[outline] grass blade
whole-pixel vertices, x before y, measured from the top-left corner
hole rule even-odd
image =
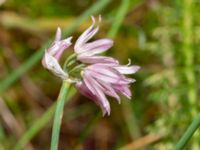
[[[199,113],[196,119],[194,119],[190,126],[188,128],[180,139],[176,146],[175,146],[174,150],[182,150],[187,143],[191,138],[195,132],[200,126],[200,113]]]
[[[122,0],[121,4],[117,12],[117,13],[116,17],[115,17],[112,25],[110,30],[108,34],[108,37],[113,38],[115,37],[123,21],[125,16],[128,11],[129,5],[129,0]]]

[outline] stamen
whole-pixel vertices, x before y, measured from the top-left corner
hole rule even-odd
[[[129,57],[127,66],[131,65],[131,59]]]
[[[100,13],[99,18],[99,24],[102,20],[101,14]]]

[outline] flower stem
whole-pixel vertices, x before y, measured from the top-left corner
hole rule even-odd
[[[71,84],[65,81],[64,80],[58,97],[57,102],[55,114],[53,126],[52,133],[51,146],[51,150],[57,150],[58,148],[59,137],[61,122],[63,114],[64,104],[65,104],[65,100],[69,91],[70,85]]]
[[[182,150],[187,143],[190,139],[196,130],[197,130],[200,125],[200,113],[199,113],[196,119],[194,119],[190,126],[188,128],[185,132],[184,134],[176,145],[174,149],[175,150]]]

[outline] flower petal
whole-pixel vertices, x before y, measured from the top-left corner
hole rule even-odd
[[[114,84],[112,86],[118,94],[119,93],[120,93],[127,97],[128,99],[132,99],[131,98],[132,95],[130,90],[128,86],[129,85],[124,85]]]
[[[55,41],[60,41],[61,39],[61,29],[62,28],[58,27],[56,32]]]
[[[113,68],[117,69],[116,70],[123,74],[133,74],[137,72],[140,68],[139,66],[134,65],[134,66],[120,65]]]
[[[54,56],[57,60],[59,60],[63,53],[65,49],[66,49],[72,44],[71,41],[72,37],[70,37],[64,40],[60,41],[59,45],[60,46],[58,51],[57,49],[57,51]]]
[[[84,82],[79,82],[75,85],[76,87],[81,93],[82,94],[95,102],[95,101],[97,98],[87,87]]]
[[[76,86],[83,95],[87,97],[94,102],[99,106],[101,107],[103,114],[104,116],[107,112],[107,114],[110,114],[110,106],[107,99],[105,98],[105,94],[104,97],[102,94],[102,92],[101,91],[97,91],[101,93],[99,94],[94,95],[93,93],[92,95],[92,93],[85,84],[84,82],[79,82],[81,83],[77,83]],[[100,96],[101,95],[101,97],[100,99],[98,96],[95,95],[98,95]],[[103,97],[103,101],[102,100],[101,98],[102,98],[102,95]],[[106,99],[106,101],[104,100]]]
[[[88,72],[85,71],[83,75],[83,80],[88,89],[92,92],[92,94],[96,95],[96,92],[93,86],[91,85],[93,84],[91,80],[91,78],[88,73]]]
[[[114,64],[118,64],[118,61],[111,57],[101,56],[84,56],[82,57],[78,56],[78,60],[84,63],[92,64],[101,63],[105,63],[105,65]]]
[[[95,80],[91,78],[92,84],[93,82],[93,87],[95,88],[96,92],[96,96],[98,97],[97,102],[100,106],[102,110],[103,114],[104,117],[106,113],[109,115],[110,115],[110,112],[111,108],[110,110],[110,105],[103,91],[99,85],[100,84],[96,84]]]
[[[120,98],[113,88],[112,88],[111,84],[103,82],[98,83],[100,84],[103,89],[104,87],[104,92],[108,95],[117,99],[117,100],[120,104]]]
[[[90,80],[92,84],[92,85],[97,86],[104,92],[102,93],[104,93],[110,96],[116,98],[120,103],[120,98],[115,91],[111,86],[111,84],[103,82],[98,82],[98,80],[96,80],[93,78],[90,79]]]
[[[113,46],[113,41],[110,39],[99,39],[101,40],[97,40],[93,42],[88,43],[82,46],[83,51],[80,54],[80,56],[93,56],[93,55],[101,53],[106,51]]]
[[[84,44],[89,40],[98,32],[99,28],[98,26],[95,28],[94,29],[95,21],[94,17],[92,17],[92,21],[93,21],[92,25],[85,31],[83,32],[76,42],[74,48],[75,52],[79,54],[80,53],[83,51],[85,50],[83,48],[82,50],[82,45]]]
[[[68,78],[68,77],[67,73],[64,72],[60,66],[57,60],[52,56],[47,53],[49,52],[45,52],[45,54],[42,60],[42,62],[43,66],[49,70],[55,75],[63,79],[63,80]]]
[[[89,65],[88,70],[89,70],[93,72],[94,73],[92,74],[97,73],[101,76],[104,76],[104,78],[112,78],[113,82],[115,79],[115,82],[118,82],[122,84],[127,84],[133,82],[133,79],[129,78],[127,78],[122,74],[116,70],[112,67],[108,65],[107,67],[107,65],[99,64],[95,64],[90,66]]]
[[[121,74],[111,67],[101,64],[93,64],[95,65],[88,66],[88,69],[101,74],[115,78],[120,78],[123,76]]]
[[[126,81],[120,78],[107,75],[107,74],[95,72],[96,71],[87,70],[88,73],[91,74],[92,77],[100,81],[101,81],[114,84],[118,83],[123,84],[128,84],[129,82],[130,81]]]

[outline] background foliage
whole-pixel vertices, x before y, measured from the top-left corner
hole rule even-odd
[[[57,25],[65,29],[65,37],[73,32],[74,39],[91,24],[88,16],[101,14],[103,18],[101,29],[96,38],[105,37],[111,37],[116,42],[107,54],[120,60],[121,63],[126,64],[129,57],[134,64],[140,65],[142,68],[138,73],[133,76],[137,81],[132,87],[133,95],[131,102],[124,98],[119,106],[116,101],[110,99],[112,111],[111,116],[102,118],[100,110],[95,104],[72,89],[70,102],[65,106],[60,135],[59,149],[93,149],[97,150],[116,149],[120,148],[125,150],[144,149],[150,150],[154,149],[158,150],[171,149],[178,140],[199,111],[199,102],[200,50],[200,30],[199,23],[200,0],[100,0],[72,0],[74,1],[60,0],[55,1],[51,0],[30,0],[26,1],[22,0],[0,0],[0,95],[0,149],[13,149],[42,150],[49,149],[51,139],[52,118],[55,108],[55,102],[61,86],[61,81],[42,68],[40,61],[42,54],[42,49],[48,46],[49,39],[54,36]],[[200,132],[197,131],[187,146],[187,149],[198,150],[200,147],[199,143],[200,139]],[[63,58],[68,57],[67,52]]]

